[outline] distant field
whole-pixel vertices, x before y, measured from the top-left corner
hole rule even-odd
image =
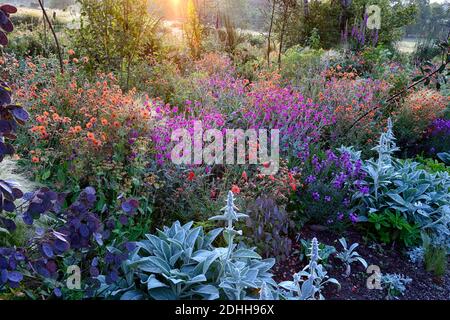
[[[410,53],[414,52],[415,49],[418,41],[418,39],[405,39],[399,42],[398,42],[397,46],[400,51],[406,53]]]
[[[55,16],[58,21],[66,25],[70,28],[77,26],[73,23],[78,20],[79,14],[76,10],[72,9],[64,10],[66,11],[55,9],[51,9],[47,8],[47,14],[51,17]],[[17,15],[16,14],[17,19],[28,17],[31,19],[40,19],[42,16],[42,11],[39,9],[29,8],[23,7],[19,7]]]

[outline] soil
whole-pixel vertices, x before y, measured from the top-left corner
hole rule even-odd
[[[334,246],[339,251],[341,246],[337,239],[344,236],[349,244],[358,243],[360,244],[356,250],[369,264],[379,266],[382,273],[399,273],[411,278],[412,282],[407,285],[407,290],[403,296],[397,298],[401,300],[450,300],[450,269],[440,280],[420,266],[417,266],[411,262],[403,249],[390,245],[383,245],[367,242],[356,230],[350,230],[338,235],[325,230],[319,231],[306,226],[298,236],[302,239],[311,239],[316,237],[320,243]],[[324,291],[324,295],[327,300],[383,300],[387,298],[387,290],[368,289],[366,283],[369,276],[363,266],[358,263],[353,264],[350,277],[345,277],[342,262],[333,256],[329,258],[328,264],[325,266],[329,276],[338,280],[342,288],[338,290],[334,284],[328,284]],[[278,263],[274,268],[276,281],[292,280],[292,275],[305,267],[307,261],[301,261],[299,253],[300,245],[293,239],[294,244],[291,255],[287,261]]]

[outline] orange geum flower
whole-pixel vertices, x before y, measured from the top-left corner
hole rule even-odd
[[[32,157],[32,163],[39,163],[40,161],[41,160],[37,157]]]
[[[116,120],[113,124],[114,127],[119,128],[121,126],[119,122],[117,121]]]
[[[75,55],[75,51],[73,49],[69,49],[68,52],[69,55]]]
[[[93,124],[90,122],[89,121],[86,125],[87,130],[88,129],[92,128]]]
[[[103,118],[101,121],[102,125],[106,126],[107,124],[108,126],[108,121],[107,120]]]
[[[240,193],[240,189],[237,185],[233,185],[231,189],[231,190],[234,194],[238,194]]]
[[[91,132],[88,132],[87,135],[88,139],[93,140],[95,139],[95,135]]]

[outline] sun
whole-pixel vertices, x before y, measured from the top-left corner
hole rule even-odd
[[[174,9],[175,7],[175,9],[179,7],[180,5],[181,0],[171,0],[171,2]]]

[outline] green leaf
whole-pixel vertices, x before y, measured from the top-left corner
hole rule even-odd
[[[51,175],[51,171],[49,170],[47,170],[42,174],[41,179],[43,181],[45,181],[49,179]]]

